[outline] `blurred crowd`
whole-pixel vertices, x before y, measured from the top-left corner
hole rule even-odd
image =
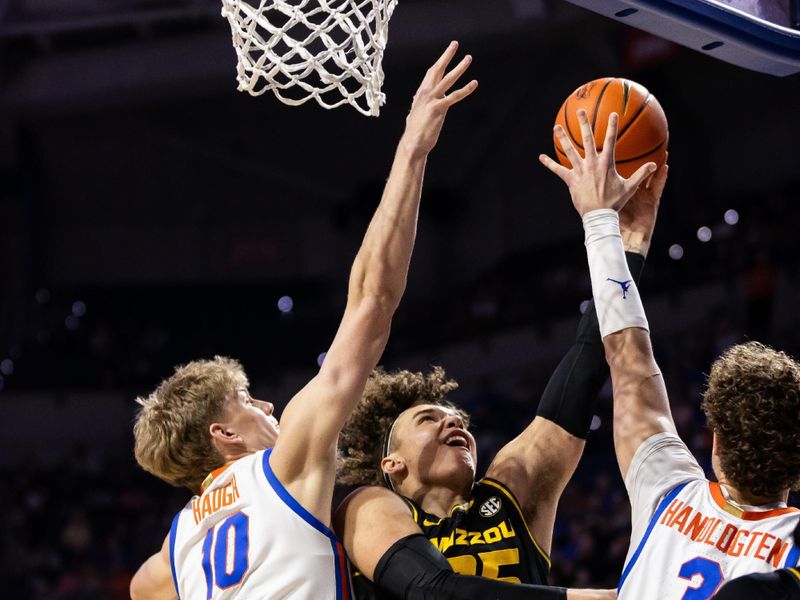
[[[332,337],[342,309],[342,281],[302,280],[267,284],[185,284],[173,286],[107,287],[34,290],[29,314],[10,351],[14,372],[4,380],[7,389],[72,389],[145,391],[176,364],[197,357],[223,353],[241,359],[253,379],[275,381],[288,369],[311,366]],[[686,290],[716,282],[724,284],[727,294],[713,318],[720,326],[738,319],[740,330],[751,338],[769,341],[773,305],[781,282],[796,283],[799,266],[794,223],[800,222],[800,205],[794,200],[798,183],[756,198],[710,199],[706,202],[680,205],[667,199],[662,208],[655,240],[642,281],[644,298],[676,298]],[[395,318],[387,356],[392,358],[525,327],[535,327],[546,339],[552,323],[571,316],[590,292],[580,229],[576,225],[574,238],[529,248],[507,256],[491,268],[470,277],[467,284],[422,295],[408,294]],[[280,313],[276,302],[289,289],[295,309]],[[707,226],[708,241],[698,240],[700,226]],[[775,343],[785,343],[782,329]]]

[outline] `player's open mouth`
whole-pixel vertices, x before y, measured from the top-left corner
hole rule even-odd
[[[469,448],[469,443],[468,439],[464,434],[458,433],[451,434],[446,440],[445,444],[452,447],[456,447]]]

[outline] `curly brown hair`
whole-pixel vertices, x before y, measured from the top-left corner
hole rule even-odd
[[[757,342],[750,342],[730,348],[713,363],[702,405],[710,427],[717,436],[717,450],[721,467],[727,479],[734,485],[762,497],[776,496],[787,489],[798,489],[800,485],[800,364],[787,355]]]
[[[388,373],[381,367],[376,368],[368,379],[361,401],[342,430],[339,442],[340,452],[337,474],[337,482],[346,485],[383,485],[383,479],[380,464],[382,457],[383,443],[390,427],[402,412],[414,406],[425,404],[441,406],[454,410],[468,426],[469,417],[464,411],[445,399],[446,395],[457,389],[458,385],[454,380],[448,379],[443,368],[436,365],[429,374],[402,370]]]
[[[226,396],[239,388],[248,388],[248,381],[240,363],[230,358],[217,356],[212,360],[199,360],[177,367],[173,375],[161,382],[155,391],[145,397],[135,399],[141,407],[134,423],[135,458],[142,468],[176,487],[186,487],[196,492],[209,472],[225,463],[225,459],[212,443],[209,427],[215,420],[222,418]]]

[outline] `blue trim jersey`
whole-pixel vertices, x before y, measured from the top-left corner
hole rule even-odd
[[[211,480],[199,496],[195,496],[174,519],[169,538],[170,557],[174,584],[179,599],[194,600],[264,599],[275,600],[351,600],[348,568],[341,542],[329,528],[313,516],[296,501],[277,478],[269,463],[271,449],[250,455],[212,473]]]
[[[448,517],[442,518],[427,513],[411,500],[402,498],[408,505],[415,521],[429,540],[447,559],[455,572],[464,575],[475,575],[507,582],[546,585],[550,567],[550,559],[541,549],[530,533],[518,502],[512,493],[502,483],[485,477],[474,485],[471,500],[467,505],[454,506]],[[390,596],[380,590],[371,582],[359,573],[355,573],[353,580],[355,595],[358,600],[389,600]]]
[[[639,600],[646,598],[665,600],[706,600],[712,598],[726,581],[752,573],[768,574],[775,570],[797,567],[800,558],[800,550],[792,536],[800,518],[800,511],[783,503],[766,506],[740,506],[728,499],[724,488],[717,483],[709,481],[684,443],[674,434],[665,432],[652,436],[639,447],[631,463],[625,481],[632,507],[632,525],[631,544],[618,589],[619,600]]]

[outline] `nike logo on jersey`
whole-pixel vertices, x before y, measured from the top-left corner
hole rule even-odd
[[[618,284],[622,288],[623,296],[623,300],[627,298],[627,293],[629,290],[632,283],[632,280],[623,281],[619,281],[611,278],[607,278],[607,282],[608,281]]]

